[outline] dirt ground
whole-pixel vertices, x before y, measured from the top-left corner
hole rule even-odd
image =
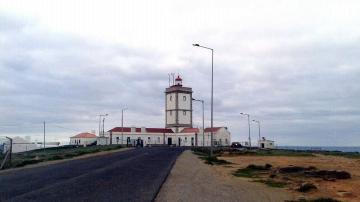
[[[163,185],[155,201],[159,202],[174,201],[198,202],[219,201],[264,202],[277,202],[287,200],[294,199],[293,194],[281,188],[272,188],[260,183],[249,182],[245,179],[241,178],[237,178],[228,173],[232,168],[221,166],[211,166],[206,164],[190,151],[185,151],[177,160],[173,168],[166,181]],[[236,157],[232,160],[236,161]]]
[[[225,177],[231,175],[229,174],[239,168],[244,168],[250,164],[263,165],[267,163],[272,165],[275,168],[289,166],[291,165],[305,167],[314,166],[319,169],[343,171],[346,171],[350,173],[352,178],[350,179],[331,181],[326,181],[322,179],[305,177],[301,179],[294,177],[295,179],[290,178],[289,180],[293,182],[300,181],[310,182],[316,185],[318,189],[310,192],[311,193],[300,193],[294,190],[292,185],[287,186],[288,192],[297,196],[301,195],[312,198],[321,197],[331,197],[343,201],[356,202],[360,201],[360,159],[352,159],[334,156],[317,155],[314,157],[293,157],[271,156],[244,156],[222,157],[220,158],[234,163],[232,167],[215,167],[216,171]]]

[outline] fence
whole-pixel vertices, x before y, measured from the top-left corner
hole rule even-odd
[[[12,139],[7,137],[1,137],[0,135],[0,169],[2,169],[6,167],[7,166],[11,165],[12,146]]]

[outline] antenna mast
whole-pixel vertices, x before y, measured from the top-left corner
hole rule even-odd
[[[172,77],[172,85],[175,85],[175,73],[171,73]]]

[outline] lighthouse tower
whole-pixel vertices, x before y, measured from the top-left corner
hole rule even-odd
[[[188,127],[192,128],[192,88],[182,86],[182,80],[178,74],[173,85],[168,87],[165,92],[166,97],[165,110],[165,116],[166,128],[172,128],[176,132],[180,132],[184,128]]]

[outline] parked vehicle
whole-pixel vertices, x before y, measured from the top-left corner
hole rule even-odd
[[[232,142],[231,147],[232,148],[242,148],[243,146],[238,142]]]

